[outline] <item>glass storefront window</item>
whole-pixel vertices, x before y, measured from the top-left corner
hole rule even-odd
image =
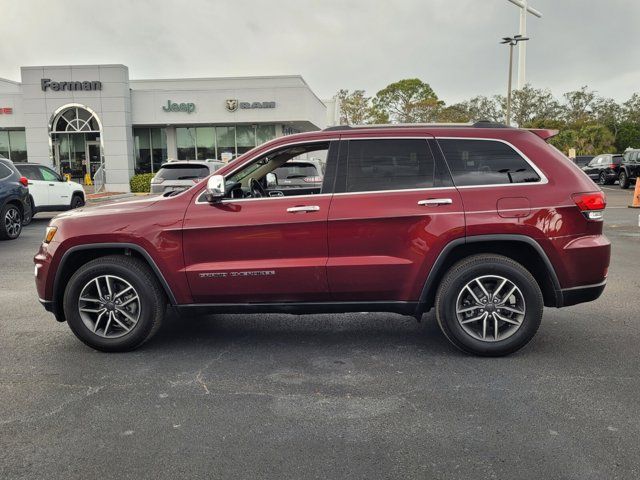
[[[145,173],[151,173],[151,150],[149,130],[148,128],[134,128],[133,132],[135,148],[135,170],[136,174]]]
[[[237,154],[240,155],[250,150],[256,146],[255,126],[251,125],[238,125],[236,128]]]
[[[9,158],[10,156],[9,139],[9,132],[7,131],[0,131],[0,155],[5,156],[3,157]]]
[[[224,155],[224,159],[228,161],[236,156],[236,151],[235,126],[226,126],[222,127],[216,127],[217,145],[217,160],[223,160],[223,153]],[[231,158],[227,157],[231,154]]]
[[[152,171],[157,172],[160,168],[161,164],[167,160],[167,145],[166,130],[163,128],[150,128],[151,135],[152,157],[153,168]]]
[[[0,154],[9,159],[15,162],[22,162],[27,161],[26,138],[24,130],[8,130],[6,131],[0,131]]]
[[[258,125],[256,129],[256,134],[257,140],[256,144],[259,145],[275,138],[276,136],[275,125]]]
[[[183,160],[192,160],[196,158],[196,133],[195,128],[176,128],[177,152],[178,159]]]
[[[216,158],[215,143],[215,132],[214,127],[198,127],[196,130],[196,158],[199,160],[214,159]]]

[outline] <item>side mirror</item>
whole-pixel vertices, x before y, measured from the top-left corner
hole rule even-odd
[[[277,187],[278,186],[278,182],[277,177],[275,174],[270,172],[266,176],[267,188]]]
[[[207,184],[206,190],[205,197],[209,203],[217,203],[221,201],[225,195],[225,183],[223,175],[213,175],[208,179]]]

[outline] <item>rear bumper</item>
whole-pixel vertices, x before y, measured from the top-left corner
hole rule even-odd
[[[561,290],[562,296],[562,306],[565,307],[587,302],[595,300],[600,297],[606,286],[606,280],[600,283],[576,287]]]

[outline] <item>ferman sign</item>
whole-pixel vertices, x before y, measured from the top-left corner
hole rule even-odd
[[[102,83],[99,81],[53,81],[48,78],[43,78],[41,81],[41,87],[42,91],[46,91],[50,89],[52,91],[91,91],[102,90]]]

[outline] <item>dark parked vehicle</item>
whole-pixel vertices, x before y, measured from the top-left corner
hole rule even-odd
[[[635,184],[636,180],[640,174],[640,148],[635,150],[628,150],[624,153],[622,162],[619,173],[619,184],[622,189],[627,189],[630,185]]]
[[[28,198],[28,179],[22,176],[11,161],[1,156],[0,157],[0,240],[16,239],[20,234],[22,229],[23,221],[30,219],[31,213]]]
[[[584,167],[582,169],[591,179],[602,185],[609,185],[615,183],[618,179],[620,171],[620,166],[622,162],[622,154],[603,154],[595,157]]]
[[[432,307],[443,334],[462,351],[488,356],[507,355],[531,341],[541,323],[543,307],[564,307],[597,299],[605,288],[610,257],[610,243],[603,233],[604,194],[569,159],[545,142],[556,131],[518,129],[481,122],[471,127],[434,126],[334,127],[322,131],[284,136],[256,147],[189,189],[175,194],[63,212],[51,221],[34,261],[37,291],[42,304],[89,346],[106,352],[135,349],[157,332],[168,304],[187,317],[196,312],[259,313],[395,312],[419,318]],[[282,195],[268,185],[267,176],[300,155],[327,159],[323,181],[318,192]]]
[[[577,156],[573,159],[574,163],[580,167],[583,167],[589,164],[594,157],[593,155],[580,155],[578,156]]]

